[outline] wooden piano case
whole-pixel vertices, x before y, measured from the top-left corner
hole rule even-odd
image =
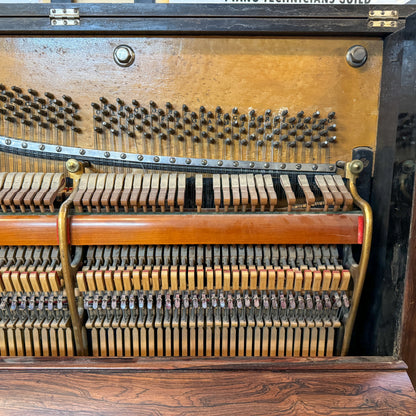
[[[211,4],[155,4],[146,1],[129,4],[90,4],[53,1],[49,4],[0,4],[0,120],[1,180],[0,250],[1,274],[0,401],[3,414],[110,414],[122,412],[128,414],[416,414],[416,397],[405,369],[415,376],[414,294],[415,218],[413,184],[415,167],[416,19],[412,6],[330,6]],[[304,311],[310,291],[313,302],[343,302],[344,310],[308,330]],[[107,326],[98,308],[126,309],[127,302],[140,310],[149,308],[142,325],[123,326],[123,315],[114,314]],[[191,314],[227,301],[229,310],[219,315],[220,329],[208,333]],[[263,315],[250,323],[232,311],[241,309],[240,289],[248,309],[261,302]],[[55,266],[38,273],[33,266],[39,248]],[[317,246],[324,266],[301,261]],[[170,312],[176,302],[189,309],[175,324]],[[134,269],[123,258],[123,247],[136,247]],[[160,304],[172,325],[164,327],[156,312]],[[30,288],[39,319],[28,327],[32,312]],[[140,263],[140,247],[145,247],[152,264]],[[280,314],[278,319],[268,319],[269,301]],[[206,315],[201,324],[215,327],[218,318]],[[136,180],[140,182],[142,196],[132,202]],[[32,199],[28,197],[37,177],[41,181]],[[273,247],[279,247],[279,266],[274,265]],[[344,256],[339,265],[333,251],[325,256],[328,247]],[[237,247],[242,247],[247,265],[242,266]],[[122,264],[103,267],[118,255]],[[330,269],[331,283],[319,283]],[[16,306],[25,317],[14,320]],[[286,301],[297,311],[286,313]],[[46,308],[59,312],[49,318]],[[189,327],[176,333],[185,320]],[[206,260],[198,269],[201,252]],[[112,191],[104,199],[109,181]]]

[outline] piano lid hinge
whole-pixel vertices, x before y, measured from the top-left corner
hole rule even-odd
[[[398,26],[399,15],[397,10],[370,10],[369,13],[369,17],[368,26],[371,28],[394,28]]]
[[[50,16],[51,25],[56,26],[73,26],[80,25],[80,20],[79,9],[75,8],[70,8],[60,9],[54,8],[50,9],[49,18]]]

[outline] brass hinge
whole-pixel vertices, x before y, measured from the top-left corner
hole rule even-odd
[[[398,20],[399,16],[398,11],[394,10],[370,10],[369,13],[369,17],[368,26],[374,28],[378,28],[382,27],[387,28],[394,28],[398,26]]]
[[[80,20],[79,9],[67,8],[69,9],[50,9],[49,18],[50,16],[51,25],[58,26],[74,26],[80,24]]]

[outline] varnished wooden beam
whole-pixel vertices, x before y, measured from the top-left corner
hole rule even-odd
[[[206,214],[162,214],[158,215],[76,215],[70,219],[71,245],[126,245],[147,244],[152,245],[211,244],[359,244],[359,226],[361,215],[355,214],[228,214],[224,215]]]

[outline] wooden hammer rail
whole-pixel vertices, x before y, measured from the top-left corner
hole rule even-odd
[[[70,245],[133,245],[138,244],[161,245],[206,244],[362,244],[363,216],[358,213],[296,214],[283,213],[249,214],[244,213],[219,215],[213,214],[124,214],[74,215],[68,217],[68,237]],[[57,215],[1,215],[0,220],[0,244],[17,246],[24,245],[58,245]]]

